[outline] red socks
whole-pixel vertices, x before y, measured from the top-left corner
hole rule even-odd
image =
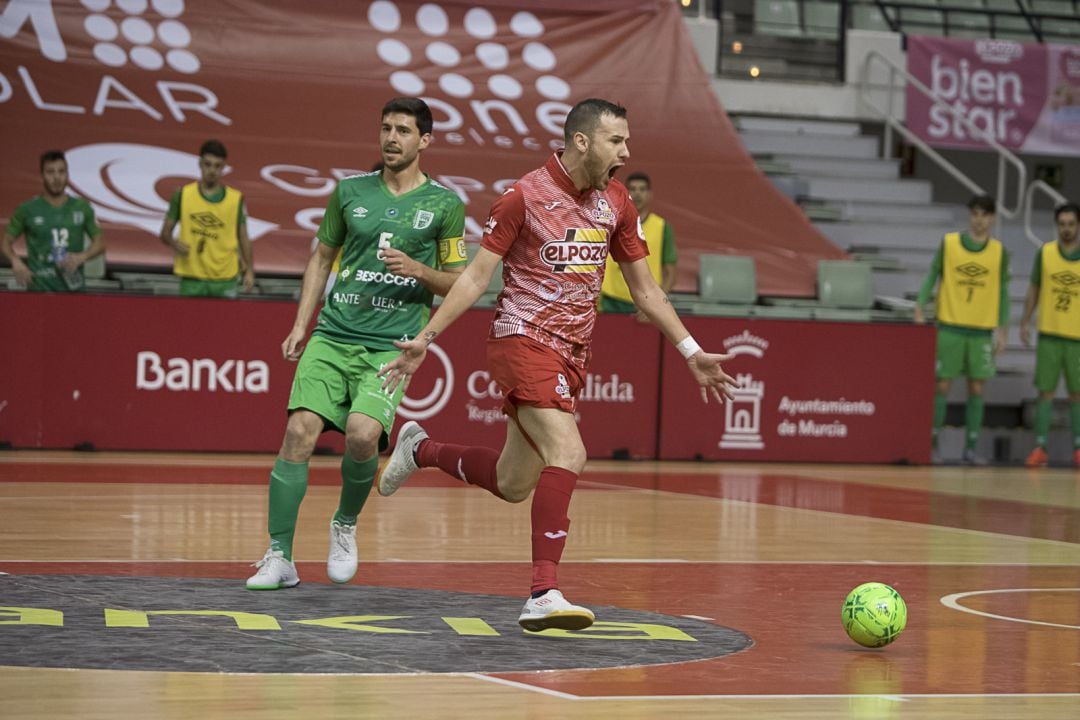
[[[414,456],[419,467],[437,467],[452,476],[485,489],[501,499],[504,499],[498,489],[496,470],[499,452],[491,448],[456,445],[436,442],[430,439],[425,439],[419,445]]]
[[[577,473],[559,467],[549,466],[543,469],[533,495],[531,508],[533,575],[531,590],[533,594],[557,587],[557,567],[563,552],[570,523],[567,513],[571,497],[578,477]]]
[[[557,567],[564,549],[570,522],[567,514],[571,497],[578,478],[578,474],[563,468],[548,466],[543,469],[533,494],[531,510],[533,575],[531,592],[535,594],[557,587]],[[500,499],[505,499],[498,490],[496,470],[500,452],[490,448],[447,444],[424,439],[417,448],[415,456],[418,467],[437,467],[452,476],[487,490]]]

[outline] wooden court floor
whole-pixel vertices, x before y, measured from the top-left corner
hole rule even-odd
[[[330,586],[326,576],[327,522],[338,500],[337,459],[315,459],[294,552],[303,583],[296,590],[247,594],[241,584],[265,549],[266,485],[271,456],[5,452],[0,460],[0,718],[305,718],[544,718],[1080,718],[1080,471],[1052,470],[590,462],[573,498],[569,541],[559,577],[570,600],[599,608],[597,619],[624,618],[589,637],[541,638],[512,630],[528,581],[529,507],[505,503],[426,470],[389,500],[372,495],[359,524],[360,573],[347,587]],[[840,625],[840,606],[849,589],[872,579],[893,585],[908,601],[909,627],[891,647],[869,651],[847,640]],[[340,662],[395,663],[393,672],[318,672],[335,652]],[[305,672],[267,670],[270,647],[310,661]],[[686,660],[686,652],[713,652],[703,639],[715,630],[734,642],[737,651]],[[226,610],[257,601],[259,613],[191,618],[192,609]],[[360,606],[377,594],[391,602],[390,613]],[[501,652],[536,669],[504,671]],[[441,604],[427,619],[414,617],[435,596]],[[212,672],[198,661],[228,651]]]

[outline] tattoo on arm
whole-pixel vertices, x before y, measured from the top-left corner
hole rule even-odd
[[[435,331],[429,331],[424,334],[423,338],[426,344],[430,345],[433,341],[437,334]]]

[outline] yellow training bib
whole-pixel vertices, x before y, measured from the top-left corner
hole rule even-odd
[[[653,212],[641,223],[649,253],[646,259],[650,271],[655,281],[659,284],[662,278],[662,253],[664,228],[667,221]],[[633,302],[628,286],[618,264],[609,254],[607,258],[604,278],[601,292],[605,295],[629,303]]]
[[[1080,339],[1080,307],[1077,307],[1077,299],[1080,294],[1080,260],[1069,261],[1062,255],[1058,242],[1054,241],[1044,245],[1041,254],[1041,278],[1039,294],[1039,317],[1038,328],[1041,333],[1074,339]]]
[[[203,280],[224,280],[234,278],[239,274],[238,245],[238,220],[242,193],[226,186],[224,198],[218,202],[209,202],[200,194],[197,181],[182,187],[181,196],[180,240],[189,246],[191,252],[186,256],[176,256],[174,262],[174,273],[179,276]]]
[[[1000,300],[1003,248],[998,240],[991,238],[980,251],[972,252],[964,247],[959,233],[949,233],[944,237],[942,277],[937,316],[940,321],[952,325],[988,329],[996,328],[999,323]]]

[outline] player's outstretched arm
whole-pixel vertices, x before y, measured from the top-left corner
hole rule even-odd
[[[302,353],[304,339],[307,333],[307,329],[315,309],[321,299],[334,261],[340,248],[319,242],[311,256],[304,272],[301,293],[295,321],[292,328],[282,344],[283,358],[292,361],[298,360]]]
[[[725,354],[711,354],[703,351],[683,324],[665,294],[653,279],[645,259],[619,264],[635,304],[679,350],[687,361],[688,367],[701,389],[702,400],[707,403],[710,394],[721,404],[724,397],[732,398],[732,389],[735,385],[735,379],[725,373],[720,365],[734,356]]]
[[[394,345],[401,349],[401,354],[378,372],[384,378],[383,388],[392,393],[400,383],[407,382],[419,368],[425,358],[428,345],[476,302],[485,291],[498,264],[502,259],[499,255],[481,247],[477,255],[453,285],[443,302],[417,337],[407,342],[396,341]]]

